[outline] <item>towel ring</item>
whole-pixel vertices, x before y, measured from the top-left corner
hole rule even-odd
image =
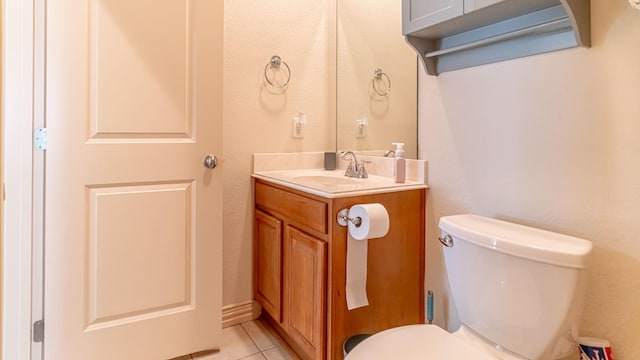
[[[380,68],[376,68],[374,71],[374,77],[372,83],[372,87],[375,93],[381,96],[385,97],[389,95],[391,90],[391,81],[388,75]],[[383,88],[379,88],[376,84],[381,82],[386,83]]]
[[[290,68],[287,63],[282,60],[280,56],[274,54],[270,60],[265,67],[264,72],[264,77],[268,84],[274,87],[279,88],[286,88],[291,78],[291,72]],[[269,67],[277,70],[280,69],[281,65],[283,65],[286,67],[287,75],[287,79],[281,84],[276,83],[275,78],[273,81],[269,78],[268,73]]]

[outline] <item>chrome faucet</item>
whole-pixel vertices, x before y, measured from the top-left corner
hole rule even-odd
[[[365,163],[363,160],[362,164],[358,163],[356,155],[351,151],[344,151],[340,153],[340,158],[343,160],[348,160],[350,164],[348,164],[345,172],[345,176],[349,177],[366,178],[368,177],[364,164]],[[350,159],[346,158],[351,155]]]
[[[348,160],[349,162],[344,175],[348,177],[357,177],[358,163],[356,156],[352,151],[344,151],[340,153],[340,158],[343,160]],[[347,159],[347,158],[350,154],[351,155],[352,159]]]

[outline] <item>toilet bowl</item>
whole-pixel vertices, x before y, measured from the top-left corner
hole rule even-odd
[[[470,331],[464,326],[454,333],[449,333],[437,326],[423,324],[425,325],[411,325],[393,328],[374,335],[355,347],[349,354],[345,360],[397,359],[406,360],[440,359],[453,360],[527,360],[519,356],[495,349],[491,349],[489,344],[481,344],[479,339],[470,339],[466,332]]]
[[[440,218],[440,225],[447,277],[462,325],[456,332],[450,333],[434,325],[411,325],[394,328],[375,334],[359,344],[347,355],[346,360],[427,359],[532,360],[552,360],[565,357],[575,351],[575,341],[586,290],[585,270],[593,245],[586,240],[498,220],[472,215],[457,215]]]

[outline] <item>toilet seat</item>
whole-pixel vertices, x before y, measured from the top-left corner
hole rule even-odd
[[[434,325],[409,325],[386,330],[368,338],[354,348],[344,360],[387,360],[392,359],[415,360],[433,359],[460,360],[496,360],[497,358],[489,354]]]

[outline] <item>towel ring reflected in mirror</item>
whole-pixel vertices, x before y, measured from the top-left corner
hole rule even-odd
[[[287,87],[290,81],[291,77],[291,72],[290,68],[286,62],[282,60],[280,56],[274,55],[266,65],[264,71],[264,77],[268,84],[274,87],[279,89],[283,89]],[[269,70],[271,69],[275,70],[271,73],[275,73],[282,69],[280,65],[284,65],[284,68],[286,68],[286,80],[281,83],[278,83],[275,78],[270,78],[269,74]]]
[[[372,87],[375,93],[380,96],[385,97],[389,95],[391,90],[391,81],[389,76],[380,68],[376,68],[374,71],[374,75],[372,83]]]

